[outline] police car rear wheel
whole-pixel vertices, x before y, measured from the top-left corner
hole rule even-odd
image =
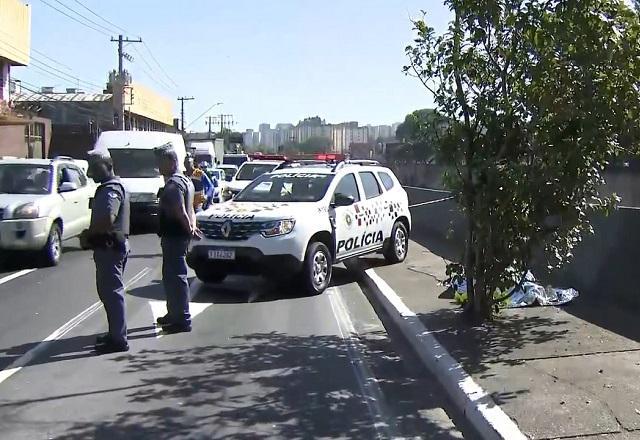
[[[387,247],[384,252],[385,259],[388,263],[393,264],[404,261],[406,257],[408,249],[408,235],[406,227],[403,223],[398,221],[394,225],[392,231],[390,240]]]
[[[42,259],[44,264],[48,266],[55,266],[59,263],[62,252],[61,230],[59,224],[53,224],[51,228],[47,242],[45,246],[42,251]]]
[[[332,273],[332,259],[329,250],[325,244],[320,242],[315,242],[310,244],[307,250],[304,267],[302,275],[303,286],[309,293],[318,294],[324,292],[329,285]]]
[[[218,283],[223,282],[227,275],[228,274],[220,272],[202,269],[195,269],[195,272],[198,279],[205,283]]]

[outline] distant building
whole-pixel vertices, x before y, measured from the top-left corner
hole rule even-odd
[[[13,67],[26,66],[30,63],[30,43],[31,11],[30,6],[24,4],[18,0],[0,0],[0,156],[11,156],[33,158],[42,158],[48,156],[51,133],[51,124],[49,120],[38,116],[37,112],[30,110],[16,109],[11,96],[16,83],[11,80]]]
[[[115,130],[118,125],[117,115],[114,111],[114,97],[110,83],[104,93],[85,93],[80,89],[68,88],[62,92],[56,92],[53,87],[42,87],[39,91],[17,86],[16,94],[12,98],[16,108],[50,119],[52,125],[50,155],[66,155],[80,158],[85,157],[87,152],[91,150],[100,132],[108,130]],[[128,85],[125,91],[125,129],[147,131],[176,131],[173,122],[172,102],[142,85],[133,83]]]
[[[258,145],[254,143],[254,133],[253,129],[247,129],[243,134],[243,145],[246,147],[251,148]]]

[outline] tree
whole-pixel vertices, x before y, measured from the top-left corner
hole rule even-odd
[[[437,147],[441,134],[446,127],[446,120],[433,109],[420,109],[409,114],[405,117],[404,122],[399,125],[396,131],[396,137],[407,145],[406,152],[416,159],[423,159],[432,160],[437,151]]]
[[[615,206],[615,197],[604,198],[600,192],[605,164],[619,153],[621,134],[638,129],[640,97],[637,79],[640,75],[640,26],[637,13],[619,0],[445,0],[454,16],[447,31],[440,36],[422,19],[414,22],[416,39],[406,50],[410,62],[404,71],[417,77],[433,96],[439,113],[450,121],[439,147],[442,158],[452,171],[445,176],[468,220],[463,266],[469,298],[464,311],[479,320],[493,317],[495,290],[504,290],[520,279],[531,263],[534,252],[541,251],[550,267],[557,267],[566,262],[585,233],[592,231],[588,216],[595,212],[608,212]]]

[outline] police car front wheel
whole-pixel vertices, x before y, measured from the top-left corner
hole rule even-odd
[[[332,273],[332,259],[331,254],[327,246],[321,242],[314,242],[309,245],[306,253],[302,276],[303,287],[310,293],[315,294],[319,294],[325,291],[329,285]]]

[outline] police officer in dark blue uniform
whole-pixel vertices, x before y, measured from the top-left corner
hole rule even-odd
[[[93,248],[96,271],[96,282],[98,295],[106,311],[109,331],[106,335],[98,337],[95,350],[100,354],[128,351],[124,282],[123,277],[129,250],[128,240],[130,221],[129,196],[119,178],[114,175],[112,162],[109,156],[91,152],[89,156],[89,175],[99,184],[92,202],[92,211],[89,229],[85,230],[80,237],[82,248]]]
[[[188,282],[186,256],[191,238],[197,233],[194,208],[194,186],[190,179],[181,172],[179,159],[174,149],[169,144],[155,149],[156,156],[161,174],[165,177],[166,183],[160,194],[159,217],[159,231],[163,256],[162,275],[167,304],[168,315],[158,318],[157,322],[166,333],[190,332],[192,328],[189,308],[190,290]]]

